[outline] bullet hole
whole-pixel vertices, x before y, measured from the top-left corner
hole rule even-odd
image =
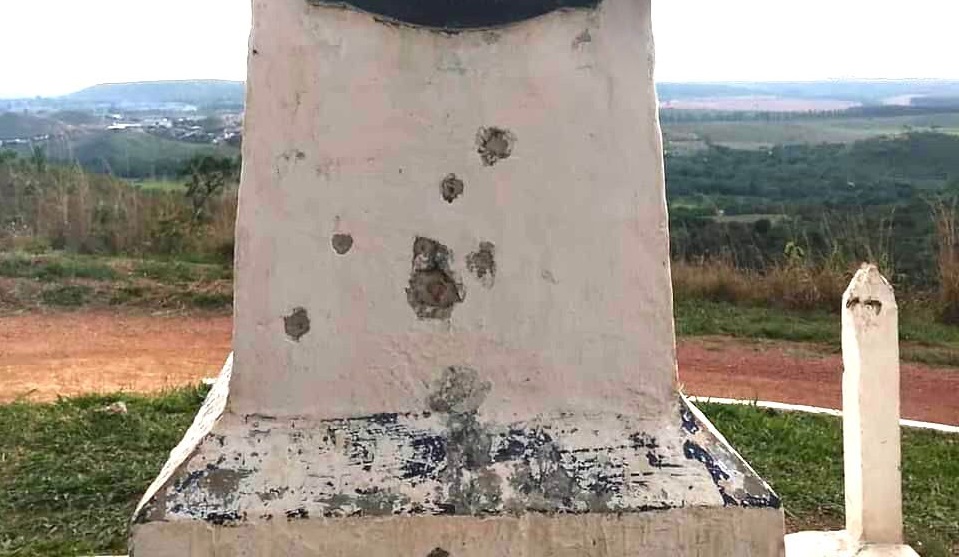
[[[495,164],[500,160],[508,158],[511,154],[516,138],[510,131],[495,127],[481,127],[477,134],[477,143],[478,151],[485,166],[491,166]]]
[[[491,288],[494,285],[496,268],[495,259],[495,247],[493,243],[489,242],[481,242],[478,251],[468,254],[466,261],[468,270],[487,288]]]
[[[576,37],[574,39],[572,43],[572,47],[574,50],[577,49],[583,45],[592,41],[592,38],[588,28],[586,29]]]
[[[464,182],[451,173],[446,176],[441,183],[440,188],[442,197],[446,202],[451,203],[463,193],[465,189]]]
[[[437,547],[430,552],[426,557],[450,557],[450,553],[447,551],[439,547]]]
[[[856,305],[861,304],[873,310],[877,316],[880,314],[882,309],[882,302],[878,300],[873,299],[861,300],[857,297],[853,297],[848,300],[846,304],[846,309],[851,308]]]
[[[300,338],[309,332],[310,328],[310,321],[306,309],[297,306],[289,316],[284,317],[284,321],[285,331],[288,336],[295,341],[299,341]]]
[[[452,254],[449,248],[432,239],[417,236],[413,244],[412,268],[409,286],[406,290],[408,302],[420,319],[447,319],[451,317],[453,306],[465,300],[465,291],[461,282],[457,280],[451,269]]]
[[[340,255],[344,255],[350,251],[354,242],[353,237],[349,234],[338,234],[333,235],[331,242],[333,248],[336,253]]]

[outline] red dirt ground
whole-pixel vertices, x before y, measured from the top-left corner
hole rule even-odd
[[[190,383],[216,375],[230,349],[231,317],[218,315],[162,315],[98,312],[0,315],[0,403],[21,399],[42,401],[91,392],[135,391],[148,392]],[[766,400],[838,408],[841,403],[841,360],[839,354],[829,354],[815,346],[792,343],[748,342],[716,337],[679,340],[680,379],[687,394],[707,396]],[[903,417],[959,425],[959,370],[906,363],[902,368],[902,407]]]

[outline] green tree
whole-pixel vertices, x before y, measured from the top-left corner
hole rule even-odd
[[[228,186],[238,183],[241,165],[239,159],[213,155],[197,155],[188,161],[181,174],[187,179],[186,186],[186,196],[191,200],[193,207],[193,221],[201,221],[207,217],[207,210],[210,200],[222,192]]]

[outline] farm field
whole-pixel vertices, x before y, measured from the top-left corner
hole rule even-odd
[[[780,121],[736,121],[664,122],[663,127],[668,148],[681,152],[700,149],[706,143],[739,149],[754,149],[787,144],[849,143],[874,137],[898,135],[907,132],[931,131],[950,134],[959,134],[959,113],[945,114],[874,117],[853,117],[833,118],[821,117]]]

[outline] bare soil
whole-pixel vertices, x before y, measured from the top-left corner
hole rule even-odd
[[[208,314],[160,314],[93,311],[0,315],[0,403],[15,400],[47,401],[85,393],[125,391],[152,392],[195,382],[217,374],[230,349],[232,323],[230,315]],[[766,400],[835,408],[841,407],[841,357],[826,348],[800,343],[738,341],[723,337],[679,339],[680,380],[687,395]],[[959,370],[907,363],[902,365],[902,413],[905,418],[959,425]]]

